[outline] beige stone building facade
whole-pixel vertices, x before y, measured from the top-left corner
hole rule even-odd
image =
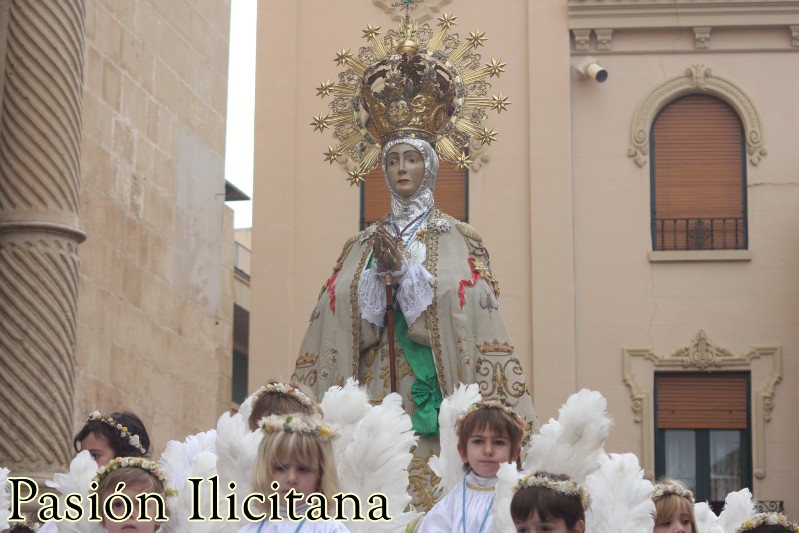
[[[234,272],[233,216],[225,201],[224,167],[230,3],[223,0],[198,0],[21,2],[5,0],[0,3],[4,90],[2,116],[4,127],[0,255],[4,279],[2,351],[4,428],[0,446],[0,462],[17,474],[45,474],[62,469],[73,453],[71,437],[91,410],[136,412],[146,422],[156,457],[168,440],[209,428],[230,405]]]
[[[608,444],[609,452],[635,451],[649,476],[671,473],[689,479],[703,498],[717,499],[729,479],[751,486],[757,500],[783,502],[787,514],[799,514],[796,413],[799,371],[799,253],[792,237],[799,222],[798,164],[793,131],[799,119],[799,1],[781,0],[766,3],[742,0],[510,0],[489,4],[473,0],[429,1],[421,8],[436,18],[444,11],[457,14],[460,35],[479,28],[488,37],[483,58],[500,57],[509,67],[492,88],[510,96],[510,112],[489,116],[501,139],[481,156],[482,166],[468,175],[468,222],[477,228],[491,253],[493,271],[502,284],[502,312],[526,370],[540,419],[552,417],[569,394],[585,386],[605,394],[615,425]],[[259,5],[256,106],[255,171],[249,383],[251,389],[270,376],[288,378],[322,282],[329,276],[342,244],[359,229],[360,195],[345,182],[347,172],[322,160],[331,139],[315,134],[308,124],[327,104],[315,96],[314,86],[337,75],[334,52],[363,45],[360,32],[369,24],[395,28],[388,2],[302,0],[279,10],[269,1]],[[738,215],[725,219],[740,232],[716,233],[708,215],[663,217],[668,157],[680,159],[688,153],[682,133],[691,126],[691,112],[675,124],[680,149],[667,156],[665,143],[651,144],[666,125],[666,113],[697,96],[708,97],[737,123]],[[742,380],[731,388],[735,401],[712,404],[727,379]],[[600,84],[581,73],[593,62],[607,70],[607,80]],[[683,224],[674,243],[660,238],[667,224]],[[734,422],[708,423],[723,416],[736,417]],[[676,385],[676,404],[666,403]]]

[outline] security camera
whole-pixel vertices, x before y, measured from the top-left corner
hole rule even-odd
[[[608,70],[601,66],[595,58],[591,57],[585,57],[575,68],[582,78],[589,78],[594,80],[599,83],[605,82],[608,77]]]

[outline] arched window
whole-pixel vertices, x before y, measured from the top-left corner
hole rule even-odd
[[[693,94],[679,98],[667,105],[654,120],[650,137],[651,169],[651,225],[653,250],[726,250],[747,248],[746,152],[742,123],[738,115],[726,102],[712,96]]]

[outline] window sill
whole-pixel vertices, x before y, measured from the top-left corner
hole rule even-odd
[[[668,262],[703,262],[724,261],[728,262],[741,261],[751,261],[752,257],[752,250],[696,250],[694,251],[650,251],[648,254],[649,261],[653,263]]]

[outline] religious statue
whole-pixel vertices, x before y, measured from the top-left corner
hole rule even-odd
[[[478,31],[462,42],[449,31],[457,18],[445,13],[436,28],[420,27],[407,12],[399,29],[381,37],[379,29],[370,25],[363,33],[370,44],[356,55],[347,50],[337,54],[337,63],[345,68],[337,84],[325,82],[317,89],[321,96],[333,95],[332,114],[318,115],[313,124],[317,130],[332,129],[339,143],[325,154],[328,161],[348,164],[350,182],[358,186],[368,172],[380,164],[391,196],[391,212],[347,241],[312,313],[292,378],[311,387],[320,399],[328,388],[355,376],[376,403],[393,390],[399,391],[419,436],[438,436],[437,412],[442,399],[460,383],[478,383],[483,398],[501,398],[517,408],[531,423],[536,424],[530,393],[499,309],[499,284],[490,269],[488,253],[476,229],[443,213],[433,202],[439,158],[466,168],[471,164],[467,151],[471,137],[486,143],[496,140],[496,132],[483,126],[486,108],[505,110],[507,97],[489,96],[487,78],[505,70],[499,59],[482,66],[475,50],[486,38]]]

